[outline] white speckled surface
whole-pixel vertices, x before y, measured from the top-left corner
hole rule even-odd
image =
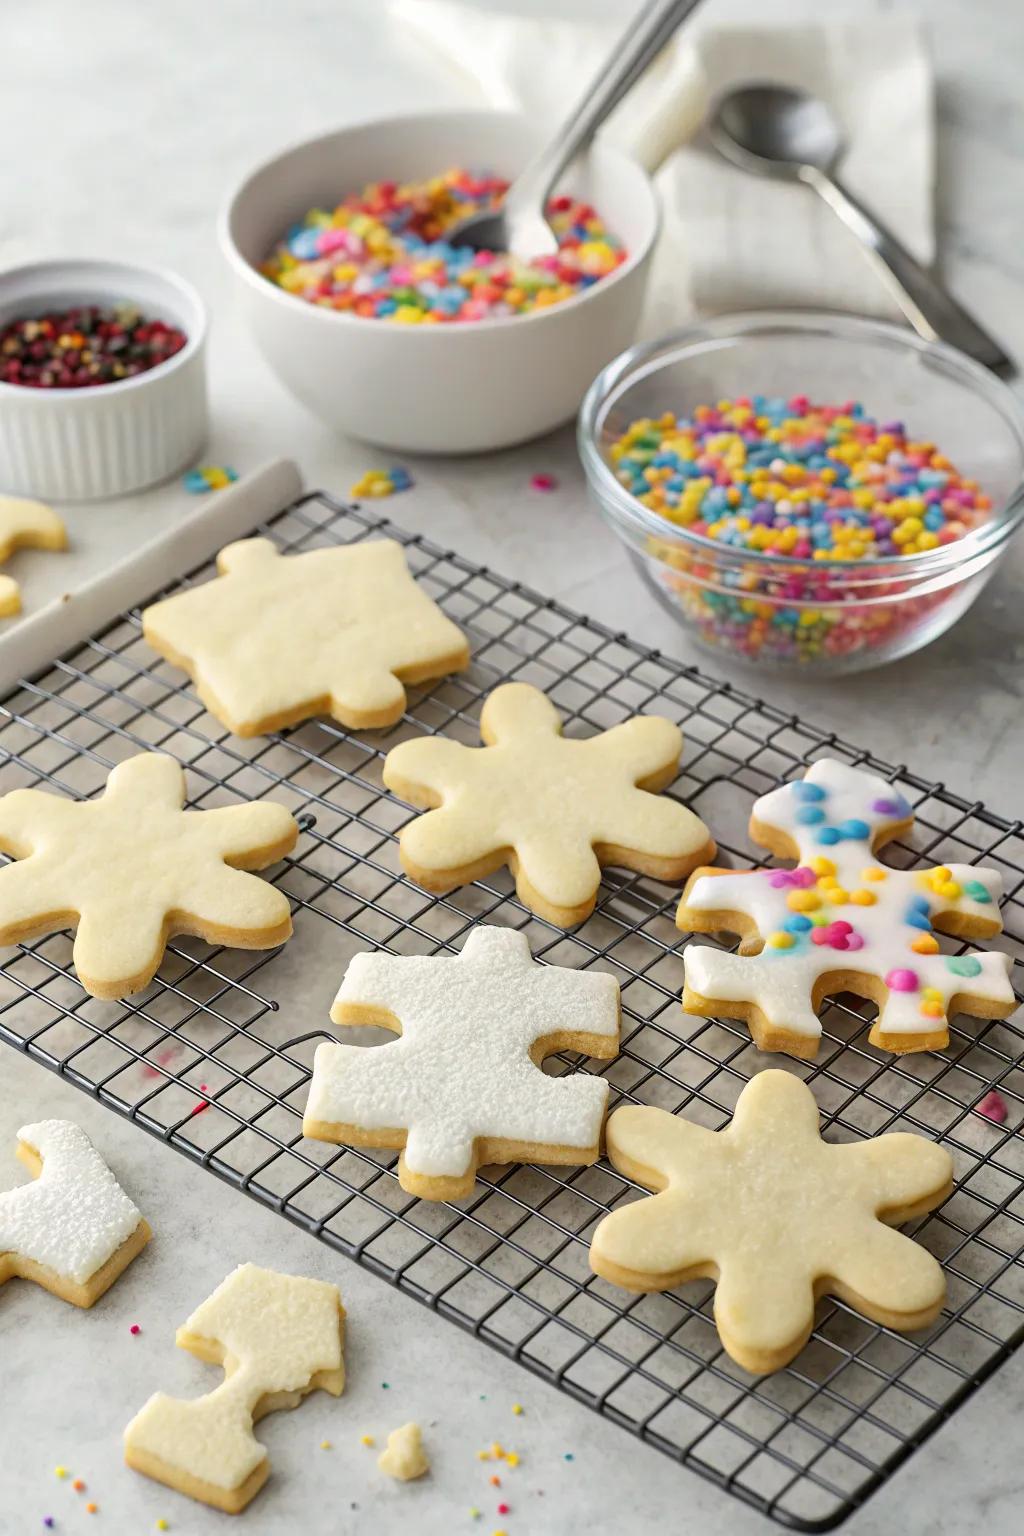
[[[504,1525],[512,1536],[664,1530],[743,1536],[771,1528],[758,1516],[337,1256],[3,1046],[0,1053],[0,1184],[18,1179],[12,1144],[21,1123],[61,1115],[81,1122],[154,1228],[155,1240],[92,1313],[81,1314],[19,1281],[0,1291],[0,1323],[6,1391],[0,1399],[0,1442],[4,1447],[0,1536],[25,1536],[52,1513],[62,1531],[146,1532],[164,1514],[174,1531],[202,1536],[226,1530],[225,1520],[121,1469],[120,1430],[151,1391],[205,1392],[218,1374],[173,1349],[174,1329],[235,1263],[250,1260],[338,1281],[349,1311],[349,1385],[338,1403],[322,1394],[259,1427],[275,1466],[271,1484],[243,1518],[257,1536],[488,1532]],[[227,306],[228,280],[216,249],[212,219],[225,188],[256,158],[285,142],[351,118],[439,102],[439,85],[409,40],[388,34],[377,0],[294,0],[288,7],[186,0],[134,13],[115,0],[43,0],[5,11],[0,127],[11,152],[0,169],[0,264],[70,251],[168,262],[197,284],[212,310],[211,380],[216,422],[210,456],[247,468],[276,451],[296,456],[310,482],[343,490],[378,457],[367,448],[335,439],[285,397],[259,361]],[[1014,814],[1020,811],[1018,762],[1024,749],[1022,580],[1024,548],[1018,546],[974,613],[926,655],[848,683],[774,685],[772,700]],[[1024,356],[1024,266],[1021,236],[1024,146],[1019,80],[1024,14],[1012,0],[935,0],[927,7],[940,99],[940,241],[950,279],[1010,350]],[[653,610],[611,535],[587,508],[570,432],[486,461],[413,463],[418,488],[386,505],[398,521],[545,589],[683,659],[692,659],[670,619]],[[1010,1361],[844,1529],[852,1536],[1003,1534],[1018,1530],[1024,1483],[1017,1432],[1024,1406],[1024,1356]],[[423,1423],[433,1474],[405,1487],[381,1475],[359,1435],[386,1433],[412,1416]],[[504,1479],[512,1514],[502,1520],[475,1450],[495,1437],[523,1451],[523,1465]],[[92,1524],[76,1494],[52,1476],[58,1461],[86,1479],[101,1511]],[[810,0],[763,0],[761,20],[807,15]],[[557,495],[531,496],[526,481],[539,468],[560,476]],[[717,21],[744,14],[743,0],[708,0],[705,13]],[[145,503],[124,503],[126,543],[146,519]],[[868,17],[884,0],[837,9]],[[566,13],[583,12],[586,0],[564,0]]]

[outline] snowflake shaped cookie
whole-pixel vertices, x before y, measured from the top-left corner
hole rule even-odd
[[[181,765],[164,754],[146,753],[125,760],[112,770],[102,795],[90,801],[73,801],[36,789],[20,788],[0,797],[0,849],[20,861],[0,869],[0,944],[9,944],[75,926],[73,957],[80,982],[94,997],[119,998],[145,988],[159,967],[167,940],[176,934],[193,934],[211,943],[250,949],[272,948],[292,934],[289,903],[283,892],[243,871],[263,868],[289,852],[298,837],[297,823],[283,806],[263,801],[205,811],[184,810],[185,782]]]
[[[232,1272],[177,1332],[176,1343],[200,1359],[225,1366],[225,1381],[208,1395],[190,1402],[156,1392],[124,1430],[125,1460],[129,1466],[196,1499],[232,1514],[243,1510],[266,1481],[270,1468],[267,1452],[253,1434],[253,1422],[271,1411],[296,1407],[304,1396],[319,1388],[338,1397],[344,1388],[344,1309],[336,1286],[321,1281],[281,1274],[248,1263]]]
[[[67,545],[66,528],[59,516],[47,505],[37,501],[0,495],[0,563],[6,562],[15,550],[26,547],[57,551],[65,549]],[[5,574],[0,574],[0,618],[18,614],[21,610],[20,590],[16,581]]]
[[[696,871],[685,890],[676,920],[680,929],[701,932],[727,930],[743,937],[739,955],[692,944],[686,949],[683,1006],[689,1013],[743,1017],[760,1049],[813,1058],[822,1032],[815,1012],[825,997],[847,991],[877,1002],[880,1011],[869,1035],[871,1044],[900,1053],[944,1048],[948,1043],[948,1012],[964,1011],[980,1017],[1005,1017],[1015,1008],[1007,955],[998,952],[943,955],[934,930],[964,938],[988,938],[1000,931],[1001,880],[997,872],[962,864],[911,871],[879,866],[874,856],[880,847],[911,829],[912,807],[883,780],[833,760],[816,761],[803,780],[784,785],[755,802],[750,827],[751,838],[780,857],[798,860],[795,870]]]
[[[217,555],[218,578],[157,603],[143,612],[144,637],[162,656],[189,673],[206,708],[236,735],[247,737],[281,729],[318,714],[329,713],[344,726],[356,729],[384,727],[400,718],[406,703],[404,683],[419,683],[464,668],[470,659],[466,638],[414,581],[398,542],[379,540],[285,556],[267,539],[255,538],[230,544]]]
[[[59,1297],[86,1309],[103,1295],[151,1238],[150,1228],[82,1130],[70,1121],[49,1120],[22,1127],[18,1133],[17,1155],[34,1176],[34,1182],[0,1193],[0,1284],[14,1276],[31,1280]]]
[[[330,1016],[339,1024],[376,1024],[400,1033],[397,1041],[373,1048],[326,1043],[318,1046],[303,1127],[305,1136],[351,1145],[403,1149],[398,1172],[401,1187],[425,1200],[457,1199],[472,1192],[476,1169],[482,1164],[513,1161],[574,1165],[595,1162],[609,1090],[605,1079],[584,1073],[549,1078],[539,1067],[544,1056],[566,1049],[609,1060],[618,1052],[619,988],[612,975],[535,964],[524,934],[486,925],[473,930],[461,953],[453,957],[397,957],[381,952],[357,955],[349,965]]]
[[[587,740],[563,738],[558,713],[543,693],[529,685],[516,683],[500,686],[486,699],[480,722],[483,749],[436,737],[407,741],[387,754],[383,782],[409,804],[437,807],[406,825],[400,836],[401,863],[411,878],[428,890],[442,892],[483,877],[506,863],[514,873],[520,900],[548,921],[565,928],[583,921],[594,908],[603,864],[621,865],[665,881],[680,880],[701,861],[713,857],[715,846],[703,822],[679,802],[654,794],[676,778],[683,736],[675,724],[659,716],[638,716]]]
[[[714,1318],[724,1347],[736,1362],[755,1375],[780,1369],[799,1352],[812,1330],[815,1299],[832,1293],[886,1327],[908,1332],[928,1325],[939,1315],[946,1293],[944,1274],[932,1254],[891,1228],[937,1207],[951,1191],[953,1168],[948,1152],[922,1136],[896,1132],[853,1144],[833,1145],[820,1140],[818,1108],[808,1086],[782,1070],[767,1070],[746,1084],[728,1128],[716,1133],[655,1107],[629,1106],[615,1111],[607,1126],[608,1157],[618,1170],[656,1194],[611,1212],[595,1229],[589,1258],[596,1273],[631,1291],[664,1291],[696,1278],[715,1278]]]

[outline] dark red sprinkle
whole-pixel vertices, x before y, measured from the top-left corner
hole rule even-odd
[[[125,304],[112,307],[78,306],[66,310],[16,319],[0,329],[0,381],[38,388],[93,388],[138,375],[163,363],[183,348],[187,339],[183,331],[159,318],[143,317],[133,305]]]

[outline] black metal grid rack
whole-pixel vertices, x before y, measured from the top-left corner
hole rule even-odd
[[[948,1309],[928,1332],[903,1338],[830,1300],[819,1305],[813,1338],[787,1370],[752,1380],[723,1353],[712,1322],[708,1282],[663,1295],[632,1297],[590,1274],[587,1237],[602,1213],[633,1192],[606,1163],[574,1170],[521,1167],[485,1171],[472,1198],[449,1207],[407,1197],[391,1172],[396,1157],[303,1141],[300,1124],[313,1052],[347,958],[370,943],[400,953],[454,951],[479,919],[523,929],[537,957],[560,965],[605,967],[620,979],[625,1010],[621,1055],[601,1067],[618,1099],[660,1104],[716,1128],[727,1121],[742,1085],[763,1063],[742,1026],[688,1017],[679,1008],[684,940],[673,924],[678,891],[635,875],[606,871],[596,912],[579,930],[563,934],[521,908],[505,874],[435,899],[402,878],[394,835],[410,813],[381,787],[381,759],[398,739],[427,730],[474,741],[482,697],[510,676],[538,683],[582,735],[645,709],[672,716],[686,732],[683,769],[673,790],[711,824],[724,855],[741,866],[763,861],[744,831],[753,799],[826,752],[885,774],[916,804],[916,832],[884,856],[893,864],[960,859],[1001,868],[1007,888],[1005,945],[1021,953],[1024,856],[1023,827],[689,668],[362,512],[317,493],[286,509],[264,531],[289,551],[360,540],[383,529],[405,543],[412,569],[474,642],[471,670],[412,696],[405,720],[388,732],[346,733],[326,719],[252,742],[233,738],[205,712],[181,673],[158,660],[143,641],[137,613],[129,613],[0,703],[2,785],[41,784],[78,796],[98,791],[114,762],[141,749],[164,748],[188,766],[192,804],[204,806],[269,795],[290,805],[305,828],[295,853],[274,876],[296,907],[296,937],[280,952],[256,955],[176,941],[148,992],[116,1005],[85,996],[74,978],[65,934],[5,952],[0,971],[0,1036],[219,1175],[650,1443],[792,1528],[827,1529],[849,1515],[1024,1338],[1024,1137],[1024,1037],[1014,1022],[955,1021],[949,1051],[894,1059],[867,1044],[870,1007],[838,1001],[827,1007],[821,1051],[813,1064],[772,1059],[810,1082],[833,1140],[905,1128],[941,1137],[957,1161],[956,1193],[917,1230],[949,1275]],[[980,1116],[975,1105],[994,1084],[1010,1108],[1004,1126]],[[570,1057],[548,1064],[558,1071],[596,1069]]]

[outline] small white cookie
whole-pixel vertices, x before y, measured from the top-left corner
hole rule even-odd
[[[535,964],[525,936],[508,928],[475,927],[460,954],[447,957],[395,956],[382,952],[356,955],[349,965],[330,1016],[338,1024],[377,1024],[397,1032],[399,1040],[374,1048],[324,1043],[317,1048],[303,1127],[305,1136],[351,1145],[402,1149],[398,1177],[403,1188],[427,1200],[455,1199],[471,1193],[478,1166],[513,1161],[577,1165],[596,1161],[609,1090],[607,1080],[584,1072],[552,1078],[539,1069],[544,1056],[566,1049],[605,1059],[616,1056],[619,1038],[619,986],[610,974]]]
[[[270,1469],[267,1451],[253,1435],[253,1422],[269,1412],[296,1407],[305,1395],[320,1388],[338,1397],[344,1388],[344,1312],[337,1286],[316,1280],[280,1274],[248,1263],[233,1271],[177,1332],[176,1343],[200,1359],[225,1366],[225,1381],[203,1398],[186,1401],[157,1392],[124,1430],[125,1460],[130,1467],[189,1496],[232,1514],[243,1509],[266,1482]]]
[[[589,1261],[597,1274],[633,1292],[664,1291],[696,1278],[715,1278],[715,1320],[723,1345],[736,1362],[755,1375],[778,1370],[799,1352],[812,1330],[815,1298],[832,1293],[887,1327],[910,1332],[937,1318],[947,1292],[942,1268],[927,1250],[891,1228],[935,1208],[952,1188],[953,1163],[947,1151],[923,1137],[899,1132],[841,1146],[820,1140],[818,1108],[809,1087],[785,1071],[767,1069],[744,1087],[729,1126],[716,1133],[655,1107],[631,1106],[616,1110],[607,1124],[608,1157],[620,1172],[658,1194],[615,1210],[600,1222],[593,1235]]]
[[[285,941],[292,932],[289,902],[281,891],[245,872],[272,864],[295,846],[298,824],[284,807],[266,800],[205,811],[184,810],[185,782],[180,764],[164,754],[146,753],[125,760],[111,772],[103,794],[89,801],[74,801],[36,789],[16,789],[0,798],[0,849],[19,861],[0,869],[0,944],[11,944],[74,926],[74,961],[81,985],[95,997],[119,998],[145,988],[158,968],[169,937],[192,933],[211,943],[254,949],[271,948]]]
[[[412,578],[401,545],[386,539],[283,556],[268,539],[255,538],[228,545],[217,555],[218,579],[167,598],[143,611],[144,636],[157,652],[190,674],[204,706],[236,735],[247,737],[278,730],[317,714],[328,714],[353,729],[384,727],[400,718],[407,702],[404,685],[441,677],[468,665],[469,651],[465,637]]]
[[[676,777],[683,742],[678,726],[659,716],[638,716],[588,739],[564,738],[558,713],[544,694],[526,683],[499,686],[486,700],[480,722],[482,749],[435,736],[404,742],[388,753],[383,775],[386,786],[410,804],[435,808],[405,825],[400,835],[400,855],[407,874],[427,890],[442,892],[483,877],[506,863],[513,871],[521,901],[557,926],[569,927],[584,920],[594,908],[603,864],[623,866],[666,881],[681,881],[696,865],[714,856],[715,845],[704,823],[678,801],[656,795]]]
[[[73,1305],[88,1308],[103,1295],[151,1238],[150,1228],[82,1130],[71,1121],[47,1120],[20,1128],[16,1154],[35,1176],[35,1182],[0,1193],[0,1284],[13,1276],[29,1279]]]

